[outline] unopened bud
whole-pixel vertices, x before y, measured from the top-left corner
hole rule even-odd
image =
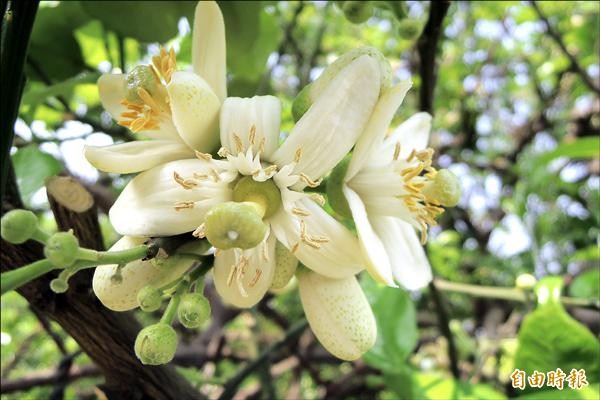
[[[1,237],[9,243],[20,244],[32,238],[38,227],[38,220],[34,213],[27,210],[17,209],[10,211],[3,216],[0,222]]]
[[[398,35],[402,38],[407,40],[411,40],[416,38],[420,34],[422,26],[421,22],[415,19],[404,18],[399,22],[398,29]]]
[[[517,288],[526,290],[534,288],[537,282],[537,280],[533,275],[525,273],[526,274],[520,274],[516,279],[515,284]]]
[[[202,325],[210,317],[211,311],[210,303],[208,301],[201,293],[188,293],[183,295],[177,310],[178,318],[182,325],[188,328],[196,328]]]
[[[59,278],[55,278],[50,282],[50,286],[51,290],[55,293],[63,293],[67,291],[68,289],[68,283],[66,280]]]
[[[141,330],[136,338],[134,348],[136,355],[141,362],[146,365],[160,365],[170,362],[173,358],[177,348],[178,340],[176,332],[170,325],[163,323],[158,323],[149,326]]]
[[[57,232],[48,239],[44,249],[44,254],[49,261],[55,266],[61,268],[65,268],[71,266],[78,258],[79,248],[79,244],[77,239],[72,232]]]
[[[373,7],[370,1],[345,1],[342,5],[342,9],[346,18],[351,22],[357,24],[362,23],[366,21],[372,16],[373,12]]]
[[[138,292],[137,296],[137,300],[139,305],[142,310],[146,312],[150,312],[155,311],[159,309],[162,303],[162,296],[161,291],[157,289],[150,286],[145,286]]]
[[[208,211],[205,221],[205,232],[207,240],[216,248],[225,250],[233,248],[249,249],[254,247],[263,241],[266,235],[267,227],[257,209],[251,203],[225,202],[215,206]]]

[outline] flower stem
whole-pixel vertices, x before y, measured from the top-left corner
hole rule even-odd
[[[129,249],[116,251],[97,251],[83,248],[79,250],[78,258],[81,260],[96,262],[98,264],[124,264],[138,259],[151,258],[152,254],[151,246],[145,245],[140,245]]]
[[[439,279],[435,279],[436,286],[439,290],[467,294],[476,297],[501,299],[506,300],[520,302],[526,302],[534,299],[532,296],[528,296],[528,292],[517,288],[483,286],[460,283],[451,282]],[[600,299],[591,299],[567,297],[560,297],[562,305],[572,306],[576,306],[596,309],[600,309]]]
[[[160,322],[170,325],[175,317],[182,295],[189,289],[190,281],[188,277],[181,280],[178,284],[175,293],[171,298],[163,315],[161,318]]]
[[[50,236],[48,233],[38,228],[34,234],[32,235],[32,239],[44,245]]]
[[[57,268],[46,259],[42,259],[14,270],[6,272],[1,274],[0,282],[1,290],[1,295],[3,295],[9,291],[14,290],[31,281]]]

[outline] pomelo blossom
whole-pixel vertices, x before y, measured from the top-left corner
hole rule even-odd
[[[217,4],[213,1],[200,1],[195,10],[192,44],[192,57],[193,71],[177,71],[174,51],[161,50],[160,55],[153,57],[151,65],[139,65],[127,74],[103,74],[98,81],[99,94],[103,106],[119,124],[148,139],[101,147],[86,146],[85,153],[87,160],[100,170],[118,173],[132,173],[142,171],[169,161],[194,157],[194,150],[209,152],[218,149],[218,119],[220,106],[226,95],[226,55],[223,17]]]
[[[307,267],[328,278],[347,278],[362,270],[364,262],[355,236],[316,203],[313,196],[302,191],[307,186],[317,186],[320,179],[348,153],[364,129],[380,94],[381,68],[377,60],[366,54],[353,59],[333,77],[294,127],[285,141],[279,147],[281,104],[275,97],[229,98],[224,101],[220,115],[221,149],[218,154],[224,159],[213,159],[209,153],[196,152],[197,158],[170,162],[153,168],[135,177],[122,192],[110,212],[111,223],[120,234],[138,236],[168,236],[192,231],[196,237],[206,237],[217,249],[215,256],[214,279],[218,291],[225,301],[240,307],[250,307],[259,301],[271,285],[274,273],[276,240],[284,246]]]
[[[444,211],[444,206],[455,206],[461,193],[455,176],[447,170],[436,170],[432,165],[433,149],[426,148],[431,127],[431,116],[426,113],[417,113],[399,126],[390,136],[386,137],[387,129],[411,84],[407,80],[383,91],[364,133],[358,141],[349,163],[342,163],[334,173],[340,181],[341,185],[332,184],[330,199],[338,212],[353,217],[356,226],[361,248],[367,261],[367,269],[375,279],[390,286],[399,284],[408,289],[418,289],[428,284],[431,279],[431,269],[421,244],[425,243],[429,226],[436,224],[435,218]],[[415,228],[421,232],[421,242],[416,238]]]

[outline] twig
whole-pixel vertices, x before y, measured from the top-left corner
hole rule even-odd
[[[39,311],[34,307],[29,308],[36,317],[42,326],[45,332],[49,335],[56,345],[58,349],[63,356],[66,356],[68,353],[65,346],[62,338],[55,332],[47,318]]]
[[[569,52],[564,42],[560,33],[552,27],[548,19],[542,12],[538,5],[535,1],[531,1],[530,4],[535,11],[538,17],[543,23],[549,36],[550,36],[559,47],[563,53],[570,61],[571,70],[580,76],[586,85],[593,91],[598,94],[600,94],[600,87],[596,86],[590,77],[580,65],[573,54]]]
[[[35,387],[46,386],[55,384],[60,380],[61,376],[60,372],[56,370],[45,370],[31,373],[21,378],[8,381],[4,379],[0,388],[0,393],[5,394],[28,390]],[[101,375],[100,369],[95,365],[86,365],[81,367],[75,366],[71,368],[66,378],[67,382],[72,382],[79,379]]]
[[[40,331],[35,331],[27,336],[20,345],[18,349],[14,352],[14,356],[2,370],[0,374],[0,378],[3,380],[8,377],[10,373],[20,362],[27,353],[33,341],[40,333]]]
[[[452,334],[449,325],[449,318],[445,303],[442,299],[442,297],[437,288],[434,280],[428,285],[438,318],[439,329],[448,342],[448,354],[450,363],[450,367],[452,374],[456,379],[460,379],[460,371],[458,365],[458,351]]]
[[[301,320],[292,326],[290,329],[281,340],[266,347],[257,358],[250,362],[237,373],[225,384],[223,392],[218,399],[221,400],[230,399],[235,393],[238,387],[246,378],[249,375],[260,367],[263,363],[267,361],[272,354],[277,352],[294,340],[304,331],[308,324],[307,320]]]

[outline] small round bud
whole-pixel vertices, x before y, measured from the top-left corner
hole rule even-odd
[[[38,227],[38,222],[37,218],[33,212],[26,210],[16,209],[10,211],[3,216],[0,222],[1,237],[10,243],[16,244],[20,244],[32,238]]]
[[[370,1],[345,1],[342,6],[342,9],[344,13],[346,18],[351,22],[357,24],[362,23],[366,21],[371,17],[373,13],[373,9],[372,5]]]
[[[208,301],[201,293],[188,293],[183,295],[177,310],[179,321],[187,328],[196,328],[200,326],[210,317],[211,311],[210,303]]]
[[[249,249],[254,247],[263,241],[265,237],[267,228],[256,208],[250,203],[226,202],[217,205],[210,209],[206,216],[205,223],[205,232],[207,240],[216,248],[225,250],[233,248]]]
[[[275,214],[279,209],[281,205],[281,191],[272,180],[261,182],[256,181],[250,176],[245,176],[238,181],[233,190],[233,200],[236,202],[255,201],[265,207],[263,218],[268,218]]]
[[[146,312],[150,312],[155,311],[159,309],[162,303],[162,296],[161,291],[157,289],[150,286],[145,286],[138,292],[137,296],[137,300],[139,305],[142,310]]]
[[[411,40],[416,38],[420,34],[422,25],[418,20],[414,19],[405,18],[400,21],[398,27],[398,35],[402,38],[407,40]]]
[[[125,82],[127,100],[134,102],[139,102],[140,98],[137,90],[141,88],[152,94],[156,91],[157,85],[156,76],[149,65],[138,65],[127,74]]]
[[[53,292],[58,293],[63,293],[67,291],[68,289],[68,282],[65,280],[59,277],[54,279],[50,282],[50,287]]]
[[[515,284],[517,288],[527,290],[527,289],[531,289],[536,285],[537,281],[537,280],[533,275],[525,273],[526,274],[520,274],[516,279]]]
[[[287,285],[294,275],[298,266],[298,260],[295,255],[290,252],[284,245],[277,241],[275,249],[275,271],[271,287],[271,289],[282,289]]]
[[[352,216],[348,203],[343,192],[344,179],[351,159],[350,156],[346,156],[339,164],[335,166],[327,181],[326,191],[329,202],[334,211],[340,215],[347,218],[351,218]]]
[[[73,234],[72,232],[58,232],[49,237],[44,248],[44,253],[47,259],[55,266],[61,268],[65,268],[71,266],[78,259],[79,245],[77,238]]]
[[[158,323],[149,326],[141,330],[136,338],[134,348],[136,355],[141,362],[146,365],[159,365],[168,363],[172,360],[176,351],[178,340],[176,332],[171,326],[164,323]]]
[[[460,184],[457,177],[450,171],[446,169],[440,169],[437,173],[432,182],[423,190],[423,194],[429,199],[446,207],[453,207],[457,205],[461,196],[461,191]]]

